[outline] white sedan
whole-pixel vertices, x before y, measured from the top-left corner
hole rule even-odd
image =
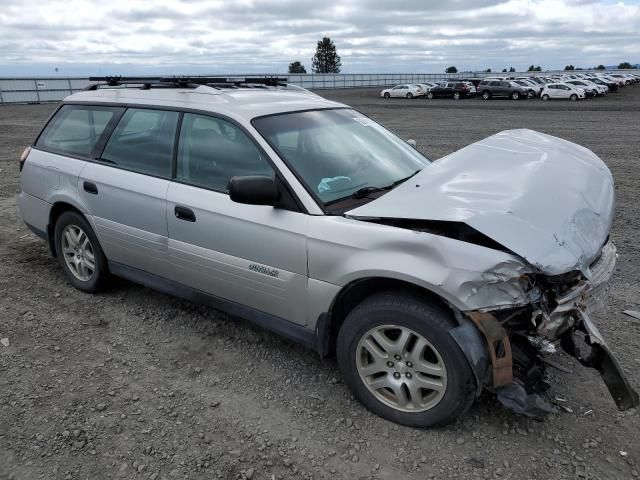
[[[569,99],[573,101],[585,98],[585,90],[572,84],[564,83],[550,83],[545,86],[541,93],[541,98],[545,101],[551,99]]]
[[[381,97],[388,98],[394,97],[411,98],[417,97],[424,96],[426,92],[421,86],[413,84],[400,84],[402,85],[397,85],[392,88],[383,90],[381,93]]]

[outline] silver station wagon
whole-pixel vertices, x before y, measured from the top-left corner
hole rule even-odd
[[[493,392],[501,403],[527,416],[541,417],[550,407],[545,401],[545,358],[559,346],[600,373],[620,410],[638,406],[638,397],[589,315],[598,305],[616,265],[616,249],[608,238],[614,214],[614,184],[609,170],[598,157],[586,148],[531,130],[504,131],[433,162],[415,148],[365,115],[275,78],[108,78],[97,79],[87,90],[67,97],[20,159],[21,187],[17,202],[25,223],[48,243],[72,286],[87,292],[99,292],[112,276],[122,277],[172,295],[207,303],[310,347],[324,356],[335,355],[346,384],[371,411],[394,422],[419,427],[447,424],[463,414],[485,388]]]

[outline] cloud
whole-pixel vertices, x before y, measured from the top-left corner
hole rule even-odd
[[[588,0],[449,0],[444,2],[369,0],[340,0],[321,2],[314,0],[159,0],[152,2],[133,0],[113,0],[109,2],[70,0],[4,0],[0,15],[0,74],[42,69],[42,74],[52,73],[55,66],[63,73],[162,73],[285,72],[289,62],[299,60],[309,68],[317,39],[330,35],[341,53],[344,72],[441,72],[445,66],[454,64],[460,69],[500,69],[511,66],[522,68],[533,63],[551,69],[569,64],[588,66],[626,61],[637,62],[640,49],[640,6],[638,2],[619,2]]]

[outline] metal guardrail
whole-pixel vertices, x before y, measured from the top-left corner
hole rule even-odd
[[[404,83],[419,83],[427,81],[433,82],[456,78],[482,78],[488,76],[503,76],[504,72],[463,72],[455,74],[429,74],[407,73],[383,74],[288,74],[289,83],[309,89],[336,89],[378,87],[386,87]],[[0,78],[0,104],[7,103],[35,103],[60,101],[67,96],[82,90],[90,83],[88,77],[73,77],[69,78],[61,77],[41,78]],[[572,72],[548,71],[546,72],[509,72],[508,76],[549,75]],[[285,75],[281,74],[242,74],[220,75],[215,76],[246,77],[263,75],[276,76]],[[608,70],[608,72],[625,72],[630,70]]]

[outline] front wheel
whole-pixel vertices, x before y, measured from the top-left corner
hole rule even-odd
[[[456,100],[459,100],[461,96],[462,95],[458,92],[456,92],[453,94],[453,98]]]
[[[511,98],[514,100],[518,100],[520,97],[520,96],[519,92],[514,92],[511,94]]]
[[[419,297],[395,292],[385,292],[369,297],[349,313],[340,330],[337,345],[338,364],[346,383],[361,402],[374,413],[393,422],[413,427],[428,427],[450,423],[466,412],[473,402],[476,388],[474,376],[464,354],[448,332],[456,326],[450,312],[444,307]]]
[[[428,92],[427,97],[428,99],[432,99],[434,98],[434,94],[432,92]]]
[[[388,99],[389,97],[390,99],[390,94],[389,92],[385,92],[384,94],[384,98]]]
[[[406,94],[406,98],[408,99],[412,99],[413,98],[413,94],[409,92],[409,93]]]
[[[107,261],[96,236],[85,218],[79,213],[72,211],[68,211],[61,214],[55,225],[54,240],[57,258],[71,284],[80,290],[88,292],[95,292],[100,290],[107,282],[109,275]]]
[[[576,94],[572,94],[570,97],[571,102],[572,101],[576,101],[578,100],[578,96]]]

